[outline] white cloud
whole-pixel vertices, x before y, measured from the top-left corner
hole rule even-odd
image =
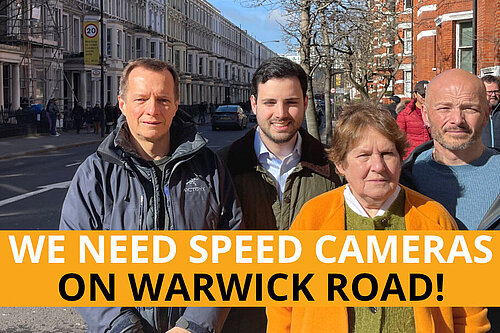
[[[277,23],[283,25],[287,24],[286,23],[286,13],[284,13],[281,9],[277,8],[278,9],[273,9],[269,11],[267,18],[268,21],[273,23]]]

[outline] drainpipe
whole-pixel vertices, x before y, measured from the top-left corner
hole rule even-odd
[[[473,0],[472,5],[472,12],[473,16],[472,21],[473,36],[472,55],[472,70],[475,75],[477,75],[477,0]]]
[[[417,41],[415,37],[415,32],[414,27],[415,29],[414,18],[414,11],[415,5],[414,7],[414,3],[412,0],[411,17],[411,35],[412,41],[411,60],[410,58],[411,64],[411,83],[410,90],[411,90],[410,94],[410,98],[414,97],[413,96],[414,79],[415,72],[414,55],[415,45]]]

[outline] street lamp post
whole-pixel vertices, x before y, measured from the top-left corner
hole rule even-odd
[[[104,0],[100,0],[100,28],[101,32],[100,37],[100,46],[101,50],[100,55],[101,80],[100,85],[101,94],[100,99],[100,106],[101,110],[100,115],[100,124],[101,130],[100,128],[101,134],[100,132],[101,137],[105,137],[105,119],[104,108],[105,102],[104,104],[105,97],[104,78],[105,80],[104,71],[104,51],[105,53],[104,46],[105,46],[104,41],[105,32],[104,31],[104,10],[103,8],[104,4]]]
[[[268,40],[270,41],[266,41],[258,42],[259,49],[258,56],[258,63],[257,67],[259,67],[261,63],[261,47],[266,43],[278,43],[281,41],[279,40]]]

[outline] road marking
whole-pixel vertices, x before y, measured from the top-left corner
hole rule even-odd
[[[7,175],[0,175],[0,178],[7,178],[16,177],[23,176],[23,174],[9,174]]]
[[[6,199],[0,201],[0,207],[1,207],[8,204],[16,202],[35,195],[49,191],[53,189],[63,189],[68,188],[71,182],[72,181],[66,181],[64,182],[56,183],[47,185],[39,186],[39,189],[31,192],[26,193],[13,197]]]
[[[69,164],[64,167],[69,167],[81,164],[81,162],[77,162],[75,163]]]

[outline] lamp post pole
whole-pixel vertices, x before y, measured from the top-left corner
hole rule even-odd
[[[104,46],[105,46],[104,41],[105,32],[104,29],[104,0],[100,0],[100,28],[101,32],[100,37],[100,46],[101,50],[100,57],[101,79],[101,87],[100,106],[101,110],[100,115],[100,128],[101,128],[100,132],[101,137],[105,137],[105,124],[104,105],[105,105],[104,101],[105,97],[104,78],[104,51],[105,53]]]

